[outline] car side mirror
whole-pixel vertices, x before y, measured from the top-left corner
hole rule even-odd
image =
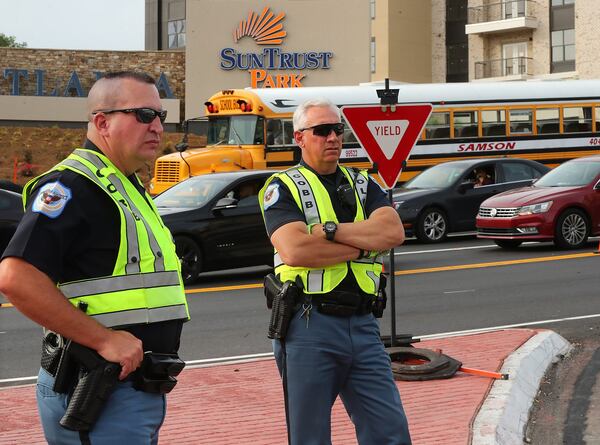
[[[212,211],[232,208],[236,208],[237,206],[238,200],[234,198],[224,197],[220,199],[219,199],[213,208]]]
[[[470,190],[474,188],[474,183],[470,181],[465,181],[460,184],[458,190],[460,193],[464,193],[468,190]]]

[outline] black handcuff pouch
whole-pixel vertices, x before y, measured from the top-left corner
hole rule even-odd
[[[170,392],[175,386],[177,382],[176,376],[178,376],[185,366],[185,362],[181,360],[177,354],[157,353],[148,351],[144,353],[144,358],[140,367],[135,373],[133,377],[133,385],[135,389],[149,393],[166,394]]]

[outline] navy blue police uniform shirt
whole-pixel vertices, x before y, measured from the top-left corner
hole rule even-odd
[[[118,252],[120,240],[120,216],[113,200],[88,178],[69,170],[51,172],[40,180],[31,193],[27,208],[15,234],[1,257],[18,257],[31,264],[44,273],[55,283],[72,281],[112,275]],[[130,332],[142,341],[144,350],[165,353],[178,351],[183,321],[176,320],[142,325],[133,325],[120,328]],[[32,211],[32,207],[44,185],[55,183],[54,189],[63,191],[62,205],[50,214]],[[128,178],[144,197],[144,189],[132,175]],[[101,152],[92,142],[86,140],[84,148]]]
[[[274,179],[269,186],[271,190],[267,200],[267,193],[264,205],[266,231],[269,237],[280,227],[291,222],[300,221],[306,223],[305,216],[296,203],[289,189],[279,179]],[[340,223],[354,222],[355,211],[342,203],[338,196],[337,190],[340,185],[349,183],[341,169],[337,168],[335,173],[327,175],[320,175],[301,160],[300,164],[317,174],[329,194],[336,215]],[[365,206],[365,214],[367,219],[376,209],[390,205],[386,192],[369,176]],[[336,289],[358,291],[359,288],[353,274],[349,273],[344,280]]]

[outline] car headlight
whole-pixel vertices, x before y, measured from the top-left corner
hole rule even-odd
[[[553,202],[551,201],[544,202],[525,206],[520,207],[517,214],[521,216],[548,212]]]

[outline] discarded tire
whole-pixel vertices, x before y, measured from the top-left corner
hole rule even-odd
[[[412,381],[422,381],[436,379],[443,379],[452,377],[462,365],[462,363],[449,356],[430,350],[411,347],[395,347],[386,349],[392,362],[391,366],[395,380]],[[411,364],[406,362],[417,360],[423,363]]]

